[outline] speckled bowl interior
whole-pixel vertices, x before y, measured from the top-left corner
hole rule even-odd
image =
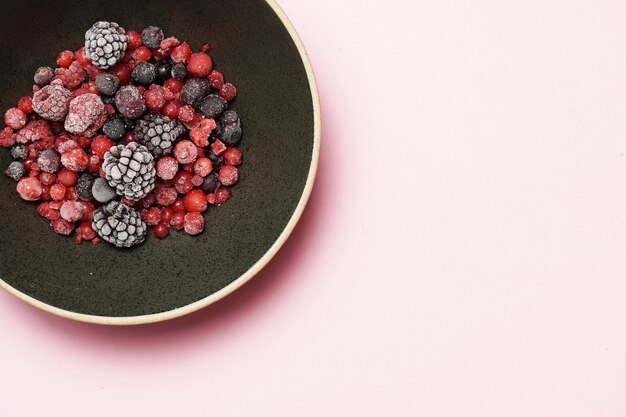
[[[115,21],[125,28],[139,29],[149,25],[157,25],[170,35],[189,42],[194,49],[209,42],[216,68],[237,86],[239,94],[232,106],[241,115],[244,131],[241,147],[245,159],[240,171],[240,183],[233,188],[233,198],[221,207],[212,207],[205,213],[206,231],[195,238],[177,231],[163,241],[150,236],[145,244],[129,250],[119,250],[107,244],[76,246],[72,239],[53,234],[48,221],[36,215],[36,205],[21,200],[15,190],[15,183],[4,175],[0,176],[0,280],[15,293],[46,309],[74,318],[98,322],[113,322],[117,319],[137,317],[136,323],[174,317],[177,310],[200,302],[232,285],[269,252],[276,241],[282,237],[295,212],[302,207],[303,193],[309,184],[314,157],[316,106],[305,65],[294,40],[274,9],[265,0],[91,1],[26,0],[4,5],[0,14],[0,50],[4,51],[2,81],[0,85],[0,106],[2,111],[13,106],[21,96],[30,94],[34,69],[44,65],[54,66],[56,54],[63,49],[78,49],[83,43],[85,31],[97,20]],[[7,166],[11,157],[6,149],[0,149],[0,165]]]

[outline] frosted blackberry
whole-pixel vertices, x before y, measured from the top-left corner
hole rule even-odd
[[[167,117],[152,113],[139,120],[135,128],[135,140],[139,143],[143,145],[157,158],[163,155],[171,153],[173,148],[174,143],[180,135],[184,133],[185,129],[177,120],[171,120]]]
[[[122,248],[127,248],[144,242],[147,231],[147,225],[141,218],[140,214],[132,208],[122,203],[115,201],[111,201],[105,206],[103,206],[94,211],[92,227],[103,240],[116,246]]]
[[[119,78],[115,74],[109,73],[102,73],[96,76],[95,84],[98,91],[107,96],[113,96],[117,91],[120,85]]]
[[[124,119],[119,115],[113,115],[106,121],[103,127],[103,131],[105,135],[111,139],[116,141],[121,139],[125,135],[126,131]]]
[[[21,162],[15,161],[13,161],[4,172],[7,176],[16,181],[18,181],[25,175],[26,171],[24,166]]]
[[[147,86],[153,83],[156,79],[157,75],[157,71],[155,65],[145,62],[139,61],[136,66],[132,72],[132,78],[135,83]]]
[[[95,179],[91,173],[87,173],[87,172],[80,175],[76,184],[75,187],[76,192],[79,198],[87,201],[93,198],[92,189]]]
[[[143,44],[147,47],[152,49],[159,48],[161,42],[164,38],[164,34],[162,30],[155,26],[149,26],[142,31],[142,38]]]
[[[156,173],[154,157],[145,146],[143,146],[136,142],[132,142],[126,145],[120,145],[114,146],[105,154],[102,168],[106,174],[106,178],[109,183],[116,191],[118,195],[124,196],[131,200],[139,200],[149,193],[154,187]]]
[[[115,64],[123,57],[127,47],[128,39],[124,29],[114,22],[105,22],[101,21],[94,24],[85,34],[85,54],[92,62],[94,66],[103,69],[107,69]]]
[[[203,97],[209,93],[210,89],[210,83],[208,79],[202,78],[193,78],[186,82],[181,92],[180,101],[182,104],[196,106]]]
[[[208,118],[216,118],[225,111],[228,105],[227,101],[223,98],[219,96],[214,94],[210,94],[201,100],[198,106],[198,111]]]
[[[181,81],[184,81],[188,74],[188,70],[186,65],[180,64],[173,66],[171,70],[171,76]]]
[[[221,141],[228,146],[233,146],[237,145],[241,138],[242,134],[241,122],[239,117],[235,111],[231,110],[225,112],[222,118],[221,125],[222,123]]]
[[[22,161],[28,157],[28,155],[29,151],[27,146],[22,144],[16,144],[11,148],[10,153],[12,158],[17,161]]]

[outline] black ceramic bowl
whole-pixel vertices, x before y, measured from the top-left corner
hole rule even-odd
[[[312,70],[303,46],[289,21],[273,0],[85,1],[24,0],[6,5],[0,14],[0,50],[4,51],[0,89],[0,107],[3,112],[14,105],[21,96],[30,94],[34,69],[46,65],[53,66],[57,53],[64,49],[77,49],[83,44],[85,31],[97,20],[117,21],[122,27],[139,29],[156,24],[167,34],[190,42],[194,50],[209,42],[216,66],[237,86],[239,94],[233,105],[242,118],[245,134],[241,143],[244,159],[240,172],[240,183],[233,188],[233,198],[221,207],[211,207],[206,213],[206,230],[196,238],[179,232],[164,240],[149,237],[146,243],[130,250],[119,250],[107,244],[76,246],[72,239],[54,234],[47,221],[36,214],[35,205],[22,201],[15,192],[15,183],[2,174],[0,181],[0,285],[18,297],[47,311],[72,319],[105,324],[137,324],[165,320],[186,314],[206,306],[232,292],[252,277],[271,259],[288,237],[304,209],[313,184],[319,155],[320,119],[319,101]],[[11,158],[6,150],[0,148],[0,166],[7,166]]]

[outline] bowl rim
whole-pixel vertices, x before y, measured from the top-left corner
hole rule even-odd
[[[297,48],[305,67],[311,93],[314,113],[314,142],[311,163],[304,189],[296,208],[289,221],[277,239],[261,258],[244,273],[232,282],[223,288],[202,299],[182,307],[163,312],[144,315],[121,317],[90,315],[71,311],[56,307],[36,299],[24,293],[13,287],[0,278],[0,287],[20,299],[40,309],[58,316],[77,321],[105,325],[136,325],[160,322],[183,316],[197,311],[214,303],[232,293],[254,277],[260,270],[264,268],[280,249],[292,233],[302,214],[307,204],[313,188],[317,171],[320,153],[321,133],[321,112],[320,99],[314,72],[307,52],[295,28],[285,13],[275,0],[264,0],[276,14],[290,35]]]

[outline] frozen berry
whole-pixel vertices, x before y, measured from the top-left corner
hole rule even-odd
[[[90,173],[83,173],[79,178],[75,186],[75,189],[78,197],[83,200],[91,200],[93,197],[92,190],[95,180],[94,176]]]
[[[199,187],[202,185],[203,181],[204,180],[202,176],[196,174],[193,176],[191,181],[194,186],[195,187]]]
[[[60,209],[60,214],[63,219],[71,223],[73,223],[81,219],[83,215],[84,208],[82,203],[77,201],[65,201],[62,205]]]
[[[169,228],[167,224],[165,223],[160,223],[154,227],[154,234],[156,238],[162,239],[166,238],[169,234]]]
[[[218,71],[214,70],[209,74],[209,80],[212,88],[216,89],[217,90],[221,90],[222,87],[224,83],[224,77],[222,73]]]
[[[83,171],[86,169],[89,162],[89,158],[85,152],[82,148],[76,148],[62,154],[61,158],[61,162],[63,166],[73,171],[78,172]]]
[[[154,112],[160,112],[166,101],[164,92],[162,87],[153,84],[144,94],[145,104],[148,109]]]
[[[141,46],[135,50],[132,54],[132,58],[137,61],[144,62],[145,62],[149,61],[152,55],[151,50],[144,46]]]
[[[161,210],[161,218],[163,223],[168,224],[169,224],[173,216],[174,212],[174,210],[170,207],[163,207]]]
[[[58,56],[56,61],[59,66],[63,68],[68,68],[74,60],[74,54],[72,51],[66,50],[61,52]]]
[[[208,93],[210,89],[210,85],[208,79],[204,78],[193,78],[186,82],[181,92],[180,103],[194,106]]]
[[[94,181],[91,192],[94,199],[100,203],[106,203],[112,200],[116,197],[116,191],[109,185],[108,181],[104,178],[98,178]]]
[[[8,147],[12,147],[15,143],[18,136],[14,134],[11,128],[8,127],[1,131],[0,132],[0,146],[8,148]],[[25,143],[28,141],[24,141],[21,143]]]
[[[155,26],[149,26],[143,30],[141,35],[142,37],[143,44],[149,48],[153,49],[155,48],[159,48],[161,42],[164,38],[164,34],[162,30]]]
[[[85,240],[93,240],[97,235],[97,234],[93,228],[92,223],[91,221],[85,221],[80,224],[80,225],[77,230],[77,233]]]
[[[32,104],[34,111],[42,117],[51,121],[63,121],[68,113],[69,111],[69,107],[72,97],[71,93],[68,89],[64,87],[60,81],[56,80],[46,86],[36,93],[34,94]]]
[[[49,202],[42,202],[37,208],[37,213],[41,216],[50,220],[54,220],[59,218],[60,216],[59,210],[52,207],[53,203]]]
[[[23,96],[18,102],[18,108],[23,112],[26,114],[29,114],[33,112],[32,99],[32,98],[28,96]]]
[[[230,165],[237,166],[241,164],[242,160],[242,154],[240,150],[238,148],[234,147],[229,147],[224,153],[224,159],[225,163]]]
[[[52,185],[50,189],[50,194],[53,200],[58,201],[62,201],[65,197],[66,192],[66,188],[62,183],[58,183],[53,185]]]
[[[175,177],[174,181],[174,185],[177,191],[181,194],[186,194],[193,189],[193,185],[191,181],[193,176],[191,173],[184,171],[180,171]]]
[[[184,199],[179,197],[171,204],[171,208],[172,208],[174,212],[185,212]]]
[[[17,144],[12,147],[10,152],[13,159],[18,161],[22,161],[28,157],[28,155],[29,151],[27,146],[22,144]]]
[[[206,156],[213,162],[214,171],[219,170],[224,163],[224,158],[222,155],[218,155],[212,152],[208,152],[210,153]]]
[[[5,124],[9,127],[14,130],[18,130],[25,126],[27,122],[27,118],[24,112],[18,108],[12,108],[7,110],[4,117]]]
[[[153,207],[146,210],[143,215],[144,220],[148,224],[153,226],[156,225],[161,222],[161,212],[158,208],[154,207]]]
[[[162,84],[171,77],[172,64],[170,62],[166,61],[156,63],[157,81]]]
[[[191,74],[195,77],[207,77],[212,69],[212,61],[208,54],[200,52],[192,54],[189,60],[188,65],[188,69]]]
[[[174,101],[169,101],[163,106],[162,110],[162,114],[168,117],[173,120],[177,118],[179,113],[180,105],[178,102]]]
[[[64,168],[57,174],[57,178],[59,182],[60,183],[67,187],[72,187],[77,183],[78,179],[78,175],[74,171]]]
[[[186,195],[184,199],[185,207],[188,212],[193,212],[200,213],[204,212],[207,208],[206,196],[201,190],[197,189],[190,192]]]
[[[236,98],[237,92],[237,91],[234,85],[230,83],[224,83],[220,91],[220,96],[226,100],[231,101]]]
[[[129,83],[131,79],[132,70],[129,65],[120,63],[115,66],[112,69],[113,74],[119,79],[121,85],[125,85]]]
[[[129,30],[126,34],[128,38],[128,42],[127,49],[132,50],[136,49],[142,45],[142,38],[141,34],[135,31],[131,30]]]
[[[219,175],[219,179],[222,184],[226,186],[231,186],[238,182],[238,172],[237,168],[231,165],[225,165],[220,168]]]
[[[205,157],[204,157],[197,159],[194,165],[194,173],[202,177],[205,177],[211,173],[213,169],[213,165],[210,159]]]
[[[85,52],[84,47],[81,47],[75,54],[75,59],[81,66],[85,67],[89,65],[91,65],[91,60],[86,56]]]
[[[147,86],[153,83],[156,79],[157,73],[156,68],[153,64],[146,62],[139,62],[132,72],[132,78],[135,83]]]
[[[51,82],[54,77],[54,72],[52,68],[48,67],[40,67],[35,73],[34,78],[34,82],[38,85],[42,87],[47,85]]]
[[[197,235],[201,233],[204,229],[204,225],[205,223],[202,214],[198,213],[187,213],[184,218],[184,228],[185,232],[191,235]]]
[[[185,140],[180,140],[176,145],[174,149],[174,155],[177,161],[183,164],[193,163],[197,158],[198,153],[195,145],[191,141]]]
[[[37,162],[42,171],[50,173],[54,173],[58,171],[61,167],[61,159],[59,154],[55,150],[51,149],[46,149],[41,152],[37,160]]]
[[[25,175],[26,171],[24,164],[20,162],[16,161],[13,161],[4,172],[7,176],[16,181],[18,181]]]
[[[126,132],[125,125],[124,121],[122,117],[118,115],[114,115],[111,117],[109,117],[103,127],[103,133],[108,137],[116,141],[120,140],[124,136]]]
[[[64,86],[70,89],[74,89],[84,82],[86,73],[82,66],[77,62],[73,62],[68,68],[59,68],[55,69],[55,77],[60,80]]]
[[[194,112],[192,107],[188,105],[187,105],[179,107],[178,118],[179,120],[185,122],[190,122],[194,117]]]
[[[204,193],[210,194],[215,192],[216,188],[218,187],[219,183],[218,175],[216,173],[212,173],[210,174],[204,178],[202,185],[200,187]]]
[[[182,64],[178,64],[173,66],[170,71],[170,76],[179,81],[184,81],[188,75],[188,71],[187,66],[186,66]]]
[[[72,100],[69,105],[69,112],[65,120],[64,126],[68,132],[88,136],[87,131],[97,125],[102,117],[104,117],[102,124],[106,121],[106,114],[104,104],[98,95],[88,93],[77,97]]]
[[[174,78],[170,78],[164,83],[164,87],[174,94],[179,93],[181,92],[184,86],[184,84],[180,81]]]
[[[120,80],[115,74],[111,73],[101,73],[96,77],[95,84],[98,91],[105,95],[109,96],[113,96],[117,91],[120,85]]]
[[[156,203],[162,206],[169,206],[174,203],[178,195],[177,190],[173,187],[163,186],[156,189],[155,193]]]
[[[39,199],[43,191],[42,186],[39,180],[35,178],[31,177],[25,177],[20,179],[17,185],[17,191],[22,199],[29,201],[35,201]]]
[[[215,94],[211,94],[204,97],[201,101],[198,106],[198,111],[208,118],[215,118],[222,114],[226,109],[228,105],[227,100]]]
[[[184,210],[181,212],[176,212],[174,213],[170,222],[171,227],[172,227],[177,230],[182,230],[184,227],[184,219],[185,215]]]
[[[74,228],[73,224],[61,218],[57,218],[59,219],[52,220],[51,223],[55,232],[55,233],[67,236],[71,234],[74,229]]]
[[[177,160],[172,157],[162,157],[157,161],[156,165],[157,175],[161,178],[165,180],[169,180],[174,178],[178,171],[178,164]]]
[[[91,143],[92,152],[93,152],[102,159],[103,159],[106,152],[110,150],[110,149],[115,143],[105,135],[100,135],[93,139]]]
[[[225,152],[227,148],[223,142],[218,139],[216,139],[211,145],[211,152],[218,156],[222,155]]]
[[[116,105],[120,113],[124,116],[130,119],[137,119],[144,115],[146,108],[144,99],[142,94],[134,85],[128,85],[120,88],[116,95]]]
[[[189,60],[192,54],[192,50],[188,44],[184,42],[172,50],[170,57],[175,64],[186,64]]]
[[[214,204],[218,206],[224,203],[230,199],[232,195],[230,189],[222,187],[217,189],[214,194],[215,195],[214,200]]]

